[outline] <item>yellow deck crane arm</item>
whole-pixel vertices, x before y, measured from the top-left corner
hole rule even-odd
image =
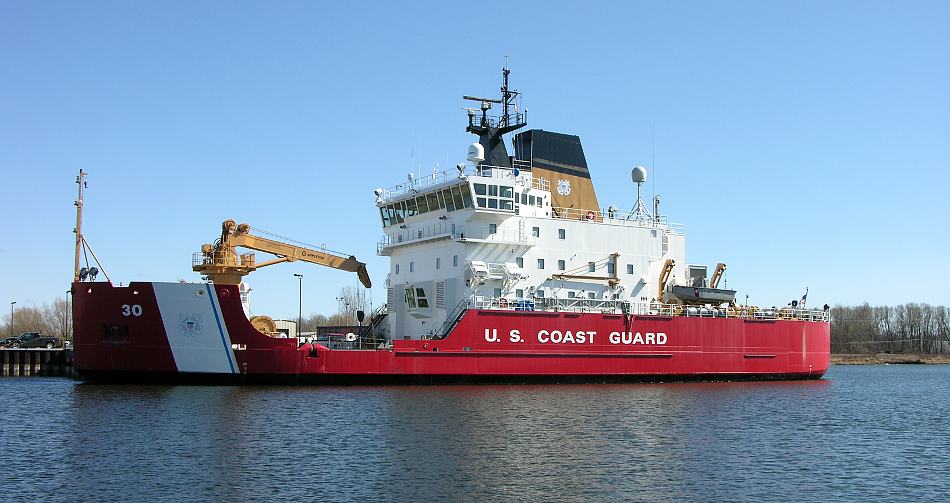
[[[237,224],[232,220],[226,220],[222,225],[222,236],[216,243],[203,245],[201,254],[195,261],[194,270],[208,276],[214,283],[235,284],[240,282],[242,277],[259,268],[283,262],[291,262],[299,260],[356,273],[360,281],[365,287],[370,288],[372,284],[364,263],[360,262],[353,256],[346,257],[329,251],[319,251],[270,239],[252,235],[248,224]],[[253,254],[237,254],[237,247],[274,254],[277,258],[257,263]]]

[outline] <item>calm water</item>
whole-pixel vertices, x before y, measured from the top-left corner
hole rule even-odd
[[[132,387],[89,385],[63,379],[0,378],[0,402],[5,420],[0,432],[0,500],[124,501],[237,500],[483,501],[544,500],[572,501],[789,500],[799,501],[950,500],[950,366],[835,367],[822,381],[783,383],[688,383],[680,384],[388,387]]]

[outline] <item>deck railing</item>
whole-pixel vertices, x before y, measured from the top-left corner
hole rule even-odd
[[[830,311],[793,308],[765,308],[753,306],[730,306],[726,307],[706,306],[690,306],[652,302],[632,302],[621,300],[578,298],[559,298],[541,297],[530,299],[513,299],[477,296],[462,302],[470,309],[491,310],[532,311],[615,314],[627,314],[645,316],[675,316],[709,318],[734,318],[760,320],[794,320],[820,322],[830,322]]]

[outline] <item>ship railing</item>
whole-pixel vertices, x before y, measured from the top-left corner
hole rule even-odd
[[[609,209],[589,210],[576,208],[552,207],[552,213],[555,218],[569,220],[588,221],[586,222],[631,227],[656,228],[661,229],[664,233],[681,236],[685,234],[685,225],[678,223],[670,223],[666,215],[662,215],[657,218],[628,218],[628,213],[622,211]]]
[[[523,183],[535,189],[550,191],[550,182],[544,178],[533,177],[530,171],[532,164],[528,161],[514,159],[511,167],[506,167],[482,164],[476,166],[466,165],[461,171],[457,168],[440,171],[435,171],[429,175],[414,176],[411,180],[386,189],[382,189],[379,196],[382,201],[424,191],[430,187],[448,185],[468,176],[477,176]]]
[[[516,298],[476,296],[462,302],[469,308],[484,310],[535,311],[585,313],[624,314],[645,316],[720,318],[733,318],[763,320],[793,320],[823,322],[830,322],[830,311],[792,308],[763,308],[752,306],[735,306],[721,307],[709,305],[703,306],[691,306],[653,302],[633,302],[619,299],[557,298],[552,297]]]
[[[388,247],[433,239],[451,236],[454,230],[454,225],[447,222],[440,222],[422,226],[415,226],[411,229],[400,230],[391,234],[386,234],[377,244],[377,253],[381,252]]]

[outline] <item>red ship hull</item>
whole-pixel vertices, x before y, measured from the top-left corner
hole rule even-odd
[[[388,349],[340,350],[313,343],[298,347],[297,339],[270,338],[254,329],[243,312],[236,286],[199,284],[135,283],[117,288],[108,283],[74,283],[75,367],[85,379],[116,381],[222,382],[306,381],[351,383],[370,382],[515,381],[557,381],[800,379],[820,378],[829,367],[830,323],[780,319],[776,320],[497,310],[468,310],[448,336],[439,340],[395,340]]]

